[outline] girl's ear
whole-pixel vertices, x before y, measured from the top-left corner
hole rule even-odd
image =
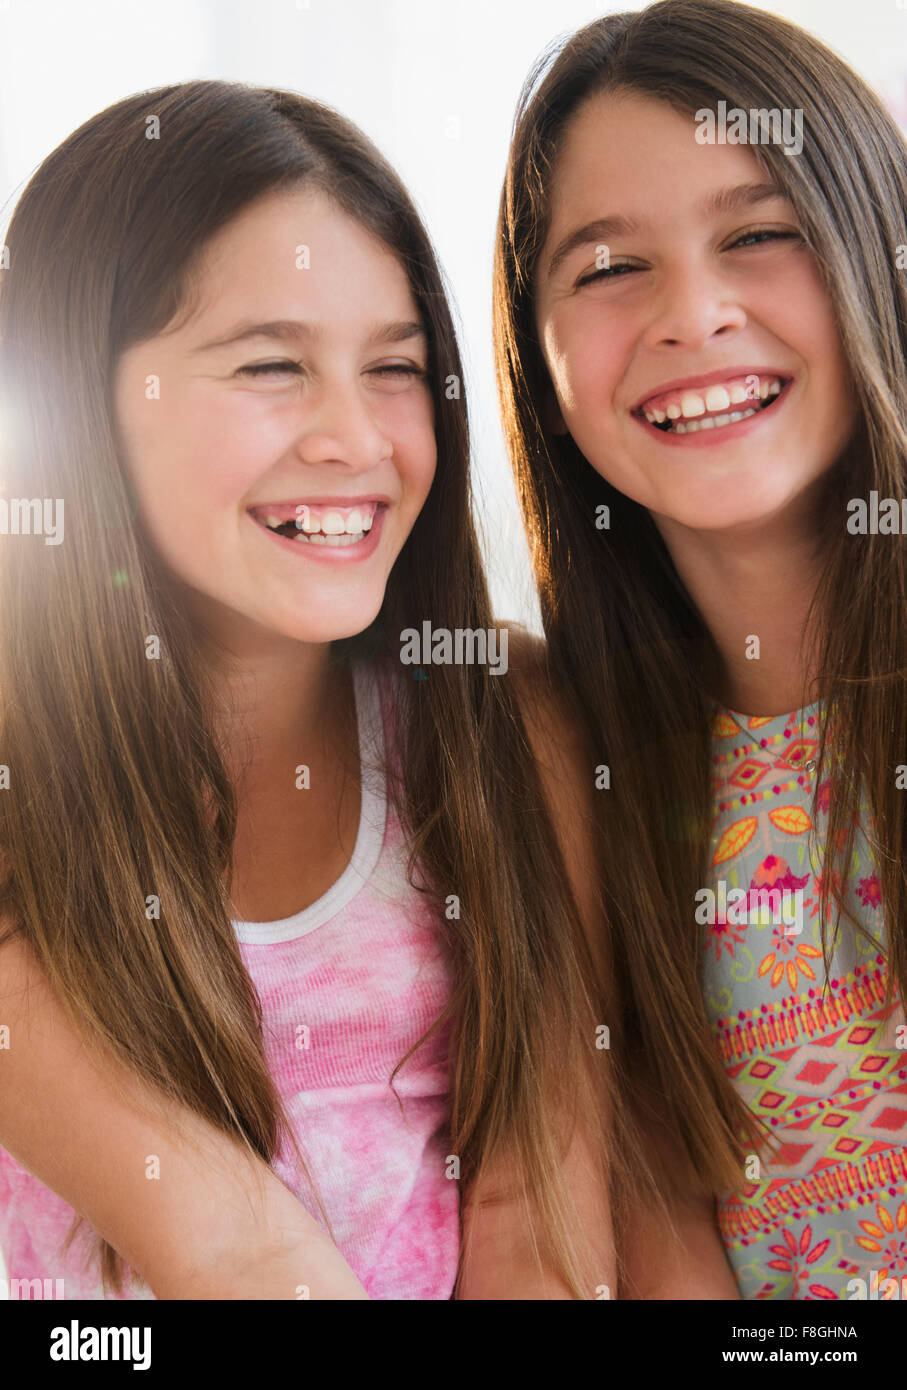
[[[569,432],[560,410],[554,390],[549,381],[545,388],[542,406],[542,418],[546,432],[563,435]]]

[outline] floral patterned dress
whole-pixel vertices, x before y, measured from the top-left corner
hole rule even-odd
[[[754,718],[716,707],[712,728],[713,812],[710,876],[712,911],[702,912],[703,986],[707,1011],[726,1070],[749,1107],[766,1119],[781,1143],[750,1158],[741,1189],[718,1200],[718,1223],[742,1298],[800,1300],[907,1297],[907,1031],[900,1002],[886,1018],[883,907],[875,864],[863,829],[870,811],[864,803],[845,891],[847,904],[871,934],[872,945],[843,922],[826,979],[818,907],[829,784],[819,787],[817,849],[811,847],[813,774],[824,707],[816,704],[788,715]],[[732,889],[748,890],[745,904],[725,906]],[[758,900],[756,888],[781,890]]]

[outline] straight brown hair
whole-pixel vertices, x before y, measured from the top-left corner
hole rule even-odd
[[[492,677],[481,665],[436,665],[427,684],[401,679],[399,634],[429,618],[439,627],[488,630],[493,621],[470,509],[468,432],[463,373],[444,283],[427,234],[399,178],[360,131],[331,109],[293,93],[217,81],[192,81],[138,93],[91,117],[42,163],[19,199],[7,234],[12,259],[0,287],[0,378],[4,416],[3,477],[10,494],[66,499],[66,543],[50,547],[22,540],[0,547],[0,755],[11,768],[10,788],[0,797],[0,843],[9,869],[0,904],[32,949],[80,1028],[161,1094],[174,1098],[270,1163],[290,1128],[262,1053],[260,1003],[239,956],[226,895],[236,821],[235,793],[212,732],[211,699],[194,634],[146,537],[116,446],[110,381],[123,350],[162,331],[190,302],[200,255],[210,237],[256,199],[279,190],[319,188],[399,256],[428,332],[439,463],[430,493],[393,570],[379,619],[362,637],[336,644],[337,661],[365,655],[394,679],[401,777],[391,789],[411,847],[410,878],[429,895],[453,963],[450,1146],[459,1159],[464,1202],[496,1156],[509,1153],[526,1179],[522,1192],[535,1251],[560,1271],[575,1297],[592,1297],[601,1277],[561,1169],[564,1138],[551,1124],[553,1096],[565,1116],[581,1114],[598,1136],[603,1162],[622,1163],[630,1143],[609,1143],[607,1058],[595,1048],[598,1003],[590,960],[529,748],[515,681]],[[124,1264],[113,1247],[101,1241],[103,1279],[120,1290]],[[146,633],[159,634],[165,660],[145,660]],[[151,892],[161,900],[161,919],[149,922],[144,903]],[[449,921],[442,906],[451,892],[460,898],[460,917]]]
[[[598,792],[600,857],[624,1033],[621,1045],[627,1103],[654,1092],[672,1138],[676,1166],[704,1190],[740,1189],[745,1152],[768,1138],[730,1084],[710,1034],[699,983],[700,947],[693,896],[708,881],[710,696],[721,681],[721,657],[649,514],[596,473],[570,437],[545,428],[541,401],[551,386],[534,325],[533,277],[550,222],[550,183],[571,118],[589,96],[626,90],[660,100],[688,117],[725,99],[729,107],[803,109],[806,137],[798,159],[767,143],[752,151],[793,203],[825,279],[861,404],[860,427],[829,473],[820,526],[826,558],[807,621],[806,659],[816,678],[802,700],[824,697],[840,734],[833,749],[823,729],[815,786],[831,795],[819,908],[827,959],[830,918],[851,917],[839,891],[851,859],[862,786],[870,797],[888,933],[889,985],[907,999],[907,819],[895,774],[907,757],[907,658],[904,617],[907,582],[904,542],[887,536],[852,537],[845,528],[847,497],[904,497],[907,405],[907,292],[896,254],[907,242],[907,147],[886,108],[844,62],[805,31],[769,13],[727,0],[662,0],[640,11],[607,15],[552,46],[527,78],[518,106],[500,208],[494,270],[494,325],[498,384],[508,445],[532,552],[552,670],[586,732],[590,762],[610,767],[610,790]],[[610,507],[610,530],[596,530],[597,507]]]

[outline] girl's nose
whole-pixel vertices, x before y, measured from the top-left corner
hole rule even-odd
[[[702,266],[693,266],[686,261],[665,272],[660,277],[646,339],[649,347],[682,346],[694,350],[704,347],[716,335],[744,327],[747,321],[747,313],[732,294],[725,278]]]
[[[352,471],[366,471],[392,456],[392,443],[355,387],[345,389],[323,388],[319,399],[313,401],[311,395],[306,402],[304,422],[299,434],[298,451],[303,461],[310,464],[326,463],[343,466]]]

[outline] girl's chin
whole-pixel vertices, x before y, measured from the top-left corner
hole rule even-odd
[[[755,534],[764,528],[768,531],[777,523],[779,516],[784,510],[784,503],[767,503],[761,507],[750,504],[742,506],[740,496],[724,505],[712,496],[704,498],[701,506],[691,505],[692,498],[688,496],[674,507],[665,502],[659,512],[653,512],[653,518],[656,522],[663,521],[682,527],[686,530],[717,535],[722,533]]]
[[[655,517],[661,515],[691,529],[709,531],[755,526],[776,521],[792,507],[797,508],[816,479],[804,476],[799,483],[793,482],[792,472],[778,471],[777,477],[767,476],[764,464],[758,466],[719,471],[711,467],[688,467],[666,487],[664,478],[655,479],[649,491],[649,500],[643,503]]]
[[[282,619],[273,614],[267,622],[259,617],[259,624],[278,639],[309,644],[325,644],[362,634],[372,623],[380,610],[380,603],[351,609],[346,607],[333,610],[323,604],[315,617],[312,612],[289,614]]]
[[[284,589],[262,595],[254,606],[246,607],[237,593],[219,593],[183,580],[177,583],[177,596],[191,617],[200,640],[207,636],[228,650],[252,650],[262,642],[284,641],[296,643],[324,644],[363,633],[378,616],[384,599],[384,584],[372,584],[361,594],[308,590],[292,595],[292,602]]]

